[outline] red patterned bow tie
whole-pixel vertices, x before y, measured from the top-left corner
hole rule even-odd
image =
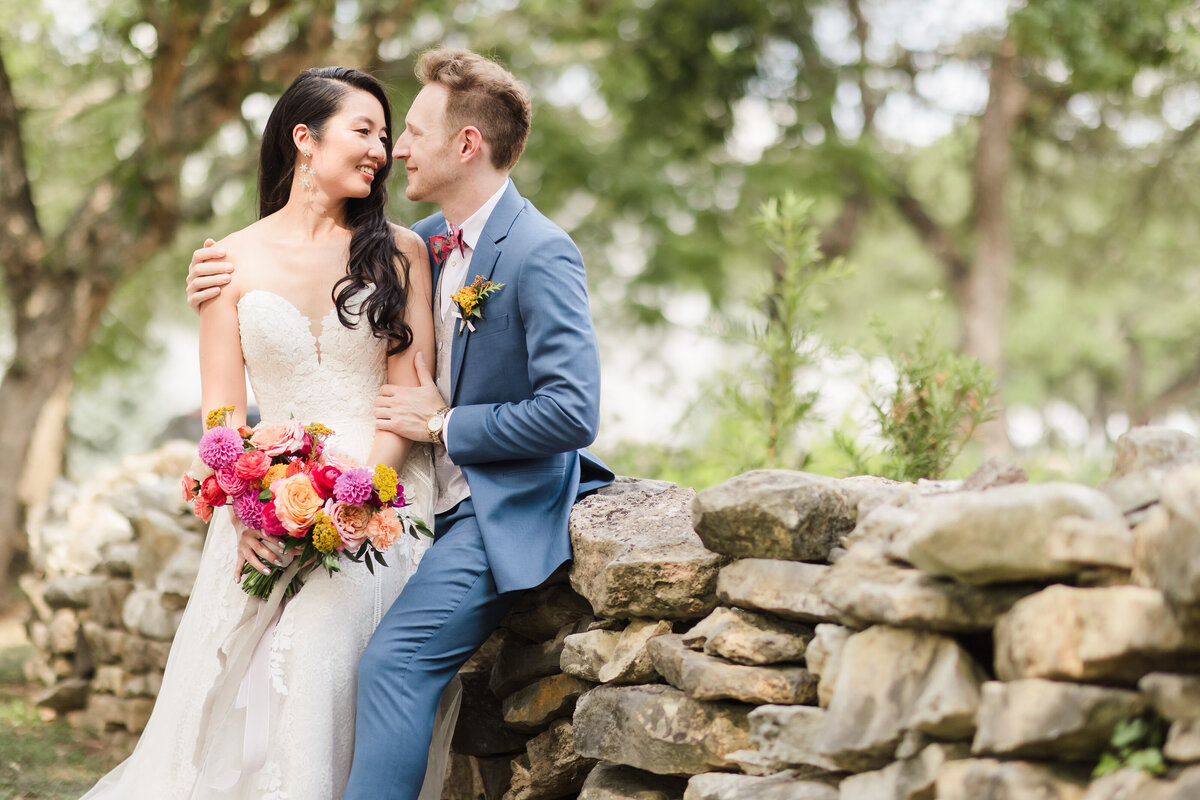
[[[457,247],[465,258],[465,246],[461,227],[450,225],[450,235],[434,235],[429,238],[429,243],[435,258],[439,264],[444,261],[451,251]]]

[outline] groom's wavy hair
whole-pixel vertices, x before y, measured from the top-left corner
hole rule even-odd
[[[446,110],[447,127],[454,133],[469,125],[477,127],[490,146],[492,164],[498,169],[510,169],[515,165],[524,149],[530,129],[532,109],[529,94],[513,75],[497,63],[468,50],[440,48],[423,53],[418,60],[415,73],[422,84],[438,83],[449,91]]]
[[[368,197],[347,199],[345,221],[351,232],[347,273],[334,285],[332,296],[341,324],[352,329],[356,324],[350,302],[359,291],[372,283],[374,287],[357,312],[365,316],[375,336],[387,340],[389,356],[404,350],[413,342],[412,328],[404,321],[408,298],[410,263],[397,246],[385,213],[388,198],[386,182],[392,166],[391,141],[385,142],[385,164],[376,172]],[[260,219],[283,208],[290,196],[298,154],[292,134],[296,125],[304,124],[319,143],[326,122],[340,110],[344,96],[356,89],[368,92],[381,103],[389,138],[392,130],[391,108],[383,88],[377,79],[356,69],[333,66],[306,70],[297,77],[276,103],[263,132],[258,181]]]

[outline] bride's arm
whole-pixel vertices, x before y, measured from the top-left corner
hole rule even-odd
[[[432,306],[432,280],[427,248],[421,238],[407,229],[397,229],[397,244],[408,260],[410,266],[407,277],[408,294],[405,315],[413,336],[412,344],[403,351],[388,358],[387,383],[405,386],[419,386],[415,363],[416,354],[421,353],[427,366],[433,370],[435,351]],[[398,469],[402,466],[412,444],[410,440],[388,431],[377,429],[367,464],[386,463]],[[404,282],[405,278],[402,273],[399,278]]]
[[[245,424],[247,396],[244,361],[240,341],[237,302],[242,292],[229,285],[220,295],[200,307],[200,342],[199,346],[202,400],[202,411],[205,417],[214,409],[230,405],[234,406],[232,420],[235,427]]]

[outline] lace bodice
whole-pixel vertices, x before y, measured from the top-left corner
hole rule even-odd
[[[251,384],[264,422],[281,422],[293,417],[305,422],[320,422],[337,430],[347,423],[373,423],[373,401],[386,377],[386,345],[385,340],[375,337],[365,319],[352,329],[340,324],[335,309],[331,309],[320,322],[319,336],[314,335],[309,319],[284,297],[266,290],[255,289],[246,293],[238,303],[241,344]],[[366,292],[362,292],[349,307],[356,313]]]

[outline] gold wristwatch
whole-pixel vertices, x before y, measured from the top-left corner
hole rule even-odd
[[[431,442],[436,445],[443,445],[442,433],[444,428],[446,416],[450,410],[449,407],[444,407],[427,419],[427,430],[429,434]]]

